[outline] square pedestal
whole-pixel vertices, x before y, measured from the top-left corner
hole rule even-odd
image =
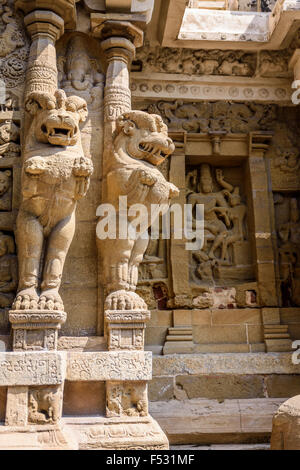
[[[13,351],[30,351],[57,350],[58,331],[66,320],[67,314],[62,311],[38,310],[14,310],[9,312],[9,320],[12,326],[13,334]]]

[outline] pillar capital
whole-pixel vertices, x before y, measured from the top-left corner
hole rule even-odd
[[[24,23],[31,38],[34,39],[38,35],[44,35],[49,36],[55,43],[64,32],[64,20],[58,15],[51,11],[35,10],[24,17]]]
[[[126,39],[127,41],[131,42],[134,47],[141,47],[143,44],[143,32],[141,29],[130,22],[126,21],[105,20],[101,15],[101,17],[97,14],[91,14],[91,27],[93,35],[105,41],[109,39],[116,41],[116,37],[120,43],[119,47],[127,47],[125,42],[122,43],[122,40]],[[112,47],[117,47],[117,45],[112,45]]]
[[[15,6],[16,10],[21,10],[25,16],[37,10],[47,12],[51,12],[61,17],[64,23],[65,29],[74,29],[76,25],[76,2],[77,0],[15,0]]]

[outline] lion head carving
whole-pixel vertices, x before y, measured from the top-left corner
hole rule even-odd
[[[59,146],[73,146],[77,144],[80,137],[79,123],[84,122],[88,114],[86,101],[81,98],[76,96],[67,97],[63,90],[57,90],[55,95],[42,92],[33,92],[28,95],[25,105],[25,109],[33,116],[34,120],[33,124],[34,128],[35,137],[38,142]]]
[[[7,192],[11,185],[11,172],[10,170],[0,171],[0,197],[4,195]]]
[[[116,126],[115,148],[119,147],[123,147],[131,158],[138,160],[144,160],[155,166],[160,165],[175,149],[173,142],[168,136],[168,130],[161,117],[157,115],[151,115],[142,111],[131,111],[121,115],[117,121]]]
[[[13,123],[15,122],[9,121],[4,121],[0,126],[0,144],[3,144],[11,142],[15,142],[19,139],[20,130],[18,126]]]

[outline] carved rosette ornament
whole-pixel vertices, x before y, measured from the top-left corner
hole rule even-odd
[[[75,213],[77,201],[84,197],[89,187],[89,179],[93,169],[92,161],[83,154],[79,124],[87,118],[87,106],[85,100],[76,96],[67,97],[64,91],[57,88],[57,72],[55,43],[64,31],[66,21],[71,22],[70,6],[76,3],[72,0],[65,1],[61,0],[52,4],[42,1],[17,1],[16,6],[26,14],[24,21],[31,39],[31,44],[25,86],[25,142],[23,152],[22,191],[22,200],[18,215],[16,239],[18,248],[19,282],[18,290],[10,315],[14,333],[14,349],[22,350],[56,349],[58,330],[66,318],[63,303],[59,291],[65,259],[75,231]]]

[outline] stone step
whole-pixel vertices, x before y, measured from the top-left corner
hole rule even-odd
[[[270,444],[224,444],[204,446],[192,445],[175,445],[170,447],[170,450],[180,451],[183,450],[196,451],[209,450],[218,451],[216,450],[227,451],[239,451],[246,450],[244,451],[257,450],[270,450]]]
[[[264,337],[266,338],[264,339],[289,339],[290,337],[291,336],[287,333],[265,333]]]
[[[193,332],[192,328],[187,328],[181,327],[179,328],[175,327],[173,328],[169,328],[168,330],[168,334],[171,335],[176,335],[187,334],[192,335],[193,333]]]
[[[193,342],[193,336],[191,335],[167,335],[166,337],[166,341],[189,341]]]
[[[221,401],[205,399],[173,400],[167,402],[150,402],[150,413],[158,422],[172,445],[195,444],[199,445],[226,444],[268,443],[270,439],[273,415],[286,399],[281,398],[275,399],[266,398],[256,399],[234,399]]]

